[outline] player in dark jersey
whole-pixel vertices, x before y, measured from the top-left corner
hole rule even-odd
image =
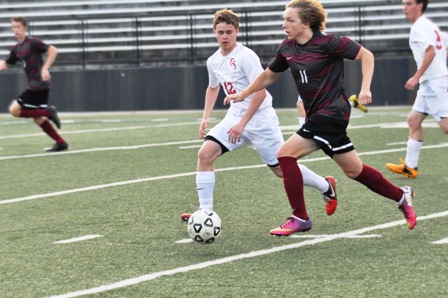
[[[283,225],[269,232],[274,235],[285,236],[298,232],[310,231],[312,224],[306,209],[303,189],[302,177],[297,160],[317,150],[321,149],[337,163],[348,177],[361,183],[373,191],[398,203],[400,209],[403,213],[411,230],[416,226],[416,214],[412,205],[413,189],[407,186],[400,189],[389,181],[377,170],[363,163],[358,156],[346,132],[349,121],[351,109],[343,84],[344,59],[360,60],[362,64],[362,79],[361,88],[358,98],[360,103],[364,105],[371,102],[370,88],[374,67],[374,58],[372,53],[347,37],[342,37],[332,34],[324,34],[326,13],[321,4],[314,0],[294,0],[286,5],[283,27],[287,37],[279,46],[275,56],[266,69],[250,86],[239,93],[227,96],[223,103],[228,104],[232,99],[236,102],[242,101],[250,94],[273,84],[285,70],[290,69],[305,107],[308,119],[301,128],[283,144],[277,153],[278,160],[284,176],[284,187],[291,206],[293,210],[292,215]]]
[[[14,117],[33,118],[35,123],[49,136],[57,142],[51,147],[45,151],[52,152],[67,150],[69,145],[59,134],[48,120],[49,118],[59,129],[61,125],[55,106],[48,106],[49,94],[51,85],[49,69],[55,61],[57,54],[57,49],[53,46],[45,43],[37,39],[27,36],[27,20],[23,17],[14,17],[12,20],[12,30],[19,42],[11,49],[10,54],[6,61],[0,60],[0,71],[8,69],[8,65],[14,65],[19,62],[22,64],[28,79],[28,88],[15,100],[9,105],[9,111]],[[47,58],[44,62],[43,55],[47,53]]]

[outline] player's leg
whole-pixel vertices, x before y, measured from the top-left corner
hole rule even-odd
[[[392,172],[403,175],[408,178],[415,178],[419,175],[418,169],[418,165],[421,148],[423,144],[423,139],[424,135],[423,130],[422,123],[429,113],[430,112],[430,108],[427,103],[427,92],[422,91],[429,87],[424,84],[421,85],[411,111],[410,112],[407,118],[407,122],[409,129],[409,137],[407,143],[407,150],[405,159],[400,158],[400,164],[388,163],[385,166]]]
[[[204,209],[213,210],[213,194],[215,183],[214,161],[220,156],[222,155],[222,150],[220,144],[215,141],[210,139],[205,141],[198,152],[198,158],[196,180],[197,189],[199,201],[199,209]]]
[[[423,142],[424,134],[422,124],[427,115],[413,110],[409,113],[407,121],[409,128],[409,138],[407,142],[407,152],[405,160],[407,167],[417,170],[420,153]],[[414,178],[417,176],[418,172],[416,172],[415,176],[411,178]]]
[[[283,181],[286,194],[292,210],[292,216],[288,218],[286,222],[279,227],[271,230],[270,233],[277,236],[287,236],[293,233],[300,232],[305,232],[311,229],[312,223],[307,213],[304,197],[304,189],[303,176],[298,164],[297,163],[297,157],[305,156],[310,153],[316,151],[316,145],[312,140],[308,140],[303,138],[297,134],[294,134],[282,145],[277,154],[277,156],[283,175]]]
[[[284,142],[282,133],[279,126],[278,119],[274,109],[268,109],[257,112],[255,121],[256,127],[252,127],[252,123],[246,128],[248,138],[258,152],[261,158],[270,168],[276,176],[283,178],[282,172],[277,159],[277,153],[281,146]],[[299,166],[302,174],[304,185],[315,188],[321,192],[326,203],[326,210],[328,215],[333,214],[337,206],[337,202],[332,200],[337,200],[336,191],[336,186],[335,179],[331,176],[325,178],[317,174],[304,165],[300,164]]]
[[[15,117],[29,118],[33,118],[34,122],[50,137],[57,142],[52,147],[46,150],[48,152],[53,152],[67,150],[69,146],[67,143],[54,128],[48,120],[51,117],[55,123],[59,123],[60,127],[60,121],[56,111],[53,106],[49,109],[46,108],[47,106],[49,94],[49,90],[42,90],[36,91],[26,90],[19,98],[19,99],[12,102],[9,108],[10,113]]]
[[[10,114],[14,117],[21,117],[21,113],[22,109],[21,105],[15,100],[13,100],[9,106],[8,111],[9,109]]]
[[[304,185],[312,187],[318,190],[322,195],[324,201],[326,205],[326,211],[327,215],[332,215],[336,211],[338,202],[337,201],[336,185],[336,181],[333,176],[329,176],[323,177],[314,172],[304,165],[299,163],[299,167],[302,174],[303,180]],[[280,166],[276,165],[277,166],[270,166],[270,168],[278,177],[283,178]]]
[[[334,154],[333,159],[341,168],[348,177],[362,184],[374,192],[394,201],[398,203],[400,209],[403,213],[409,225],[410,230],[414,228],[416,224],[416,215],[412,205],[413,192],[411,187],[407,187],[399,188],[386,179],[378,170],[365,164],[363,164],[355,150],[354,150],[340,154]]]
[[[204,209],[213,210],[215,180],[214,163],[216,159],[225,153],[231,151],[241,148],[247,144],[247,138],[243,135],[240,141],[235,144],[229,141],[227,133],[232,126],[239,121],[240,117],[232,113],[228,112],[224,119],[209,131],[205,138],[205,140],[198,152],[196,182],[199,204],[199,209]],[[191,214],[189,213],[185,213],[180,216],[182,220],[187,221]]]
[[[15,117],[30,118],[34,118],[45,117],[51,120],[59,128],[61,127],[61,123],[55,107],[53,106],[48,106],[49,90],[47,89],[45,90],[36,90],[38,91],[27,90],[22,93],[20,97],[12,102],[9,108],[10,113]],[[39,120],[34,122],[38,125],[42,124],[43,120]]]
[[[444,134],[448,134],[448,117],[444,118],[442,118],[441,121],[438,122],[439,126]]]
[[[434,92],[433,95],[435,97],[428,100],[428,106],[430,111],[430,115],[432,115],[434,119],[438,124],[441,130],[444,134],[448,134],[448,77],[446,76],[431,81],[431,90]]]

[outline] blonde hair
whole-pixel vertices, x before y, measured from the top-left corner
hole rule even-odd
[[[326,27],[326,20],[327,14],[320,2],[313,0],[291,0],[286,6],[286,8],[298,8],[299,17],[303,23],[308,23],[313,32],[318,31],[323,32]]]
[[[216,27],[219,23],[224,22],[233,25],[237,30],[239,27],[239,16],[230,9],[224,9],[216,12],[214,16],[213,23],[213,28],[216,29]]]

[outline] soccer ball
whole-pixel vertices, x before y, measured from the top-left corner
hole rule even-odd
[[[214,242],[216,238],[220,235],[221,231],[221,220],[217,213],[213,211],[209,210],[202,209],[193,213],[189,219],[187,223],[187,229],[188,233],[192,239],[196,242],[203,244],[209,244]]]

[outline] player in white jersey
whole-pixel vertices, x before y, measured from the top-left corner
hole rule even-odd
[[[386,164],[387,168],[395,173],[401,174],[409,178],[415,178],[418,174],[418,165],[419,157],[423,141],[423,131],[422,122],[428,115],[432,115],[444,134],[448,134],[448,79],[446,38],[436,25],[423,15],[428,5],[429,0],[402,0],[403,12],[412,25],[410,33],[409,44],[417,65],[417,70],[413,76],[406,82],[405,87],[408,90],[414,90],[417,85],[420,84],[414,104],[411,111],[408,116],[407,121],[409,128],[409,138],[407,142],[407,151],[405,160],[401,159],[401,164],[394,164],[390,163]]]
[[[214,161],[227,152],[251,145],[257,150],[261,158],[278,177],[283,177],[276,156],[277,151],[284,142],[277,115],[272,105],[272,95],[265,89],[255,93],[245,101],[231,104],[224,119],[207,133],[210,116],[222,85],[226,95],[234,94],[246,88],[263,70],[258,56],[250,49],[235,41],[239,30],[239,16],[229,9],[216,11],[213,22],[214,32],[220,47],[207,61],[209,84],[205,96],[205,104],[202,121],[199,128],[199,136],[205,140],[198,152],[197,172],[196,180],[200,209],[213,210],[213,194],[215,182]],[[321,192],[326,203],[326,211],[328,215],[333,214],[337,206],[336,186],[335,179],[331,176],[323,178],[304,166],[300,165],[304,178],[304,184],[314,187]],[[191,214],[185,212],[180,218],[187,220]]]

